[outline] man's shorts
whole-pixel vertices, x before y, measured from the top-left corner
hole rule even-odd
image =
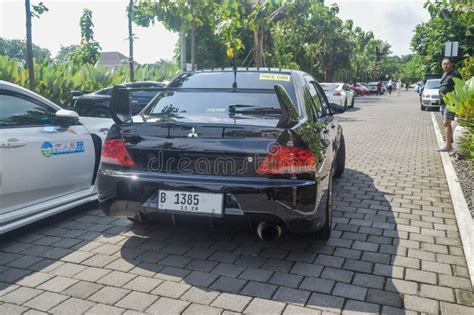
[[[442,113],[443,119],[447,119],[454,120],[455,118],[455,113],[451,112],[448,110],[446,105],[441,105],[440,108],[440,112]]]

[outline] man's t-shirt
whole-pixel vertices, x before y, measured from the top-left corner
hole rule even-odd
[[[461,78],[460,74],[456,71],[454,70],[449,71],[451,72],[447,72],[443,73],[440,83],[439,94],[440,92],[441,105],[445,105],[444,101],[442,96],[454,90],[454,80],[451,79],[454,77]]]

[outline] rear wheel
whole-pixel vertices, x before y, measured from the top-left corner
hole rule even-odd
[[[351,103],[351,106],[349,107],[354,108],[354,102],[355,100],[353,96]]]
[[[341,177],[344,172],[345,166],[345,142],[344,137],[345,136],[341,135],[341,142],[337,153],[336,162],[336,170],[334,174],[334,177],[338,178]]]
[[[421,107],[421,111],[424,111],[425,110],[425,106],[421,105],[420,105]]]
[[[87,113],[87,116],[92,117],[110,118],[110,113],[109,109],[101,107],[97,108],[95,108],[91,110]]]
[[[344,109],[347,110],[347,99],[346,97],[344,105]]]

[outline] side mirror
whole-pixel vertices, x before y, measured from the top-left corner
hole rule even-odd
[[[122,85],[115,85],[112,90],[110,105],[110,112],[111,116],[115,123],[120,124],[125,123],[131,121],[132,116],[130,102],[130,97],[128,89]]]
[[[346,111],[344,107],[342,106],[340,106],[334,103],[330,103],[329,105],[334,115],[335,114],[340,114],[345,112]]]
[[[77,112],[69,110],[61,109],[55,112],[55,116],[57,117],[57,121],[58,125],[64,126],[68,126],[76,124],[79,122],[79,116]]]
[[[275,85],[274,88],[278,99],[282,114],[280,120],[278,121],[277,128],[290,128],[296,125],[299,121],[299,115],[296,108],[287,92],[282,85]]]

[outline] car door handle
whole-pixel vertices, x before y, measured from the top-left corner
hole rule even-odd
[[[18,140],[19,139],[9,139],[8,141],[4,142],[0,142],[0,147],[3,148],[15,148],[22,147],[26,145],[26,142]]]

